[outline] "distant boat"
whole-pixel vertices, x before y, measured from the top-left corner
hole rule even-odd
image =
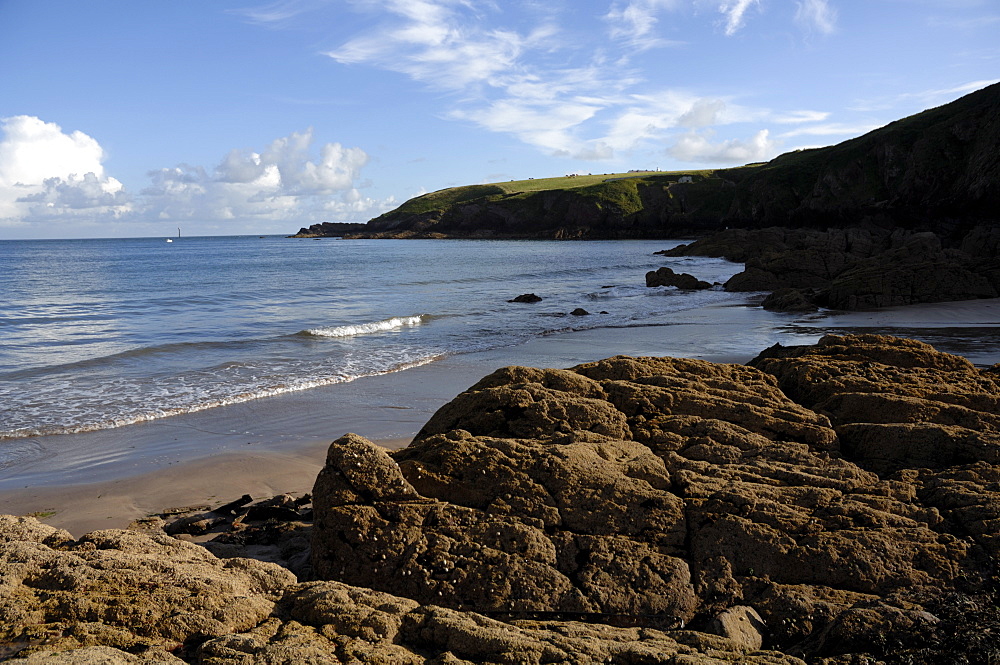
[[[178,228],[178,232],[177,237],[180,238],[181,236],[181,231],[179,227]],[[165,240],[167,241],[165,242],[172,243],[173,241],[173,240],[169,238]]]

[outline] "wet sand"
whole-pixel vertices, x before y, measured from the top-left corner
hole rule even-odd
[[[20,441],[34,456],[26,463],[0,471],[0,513],[39,515],[44,522],[67,529],[76,536],[97,528],[122,528],[134,519],[174,507],[222,504],[247,493],[257,498],[283,493],[301,494],[310,490],[330,442],[349,431],[398,449],[407,443],[436,409],[492,371],[509,364],[543,367],[566,367],[619,354],[691,357],[717,362],[745,362],[770,345],[814,344],[823,334],[872,332],[924,339],[944,351],[965,355],[980,366],[1000,362],[1000,299],[926,305],[866,312],[799,315],[777,314],[746,306],[707,307],[677,314],[676,322],[666,326],[589,330],[551,335],[517,346],[449,357],[411,370],[111,430]]]

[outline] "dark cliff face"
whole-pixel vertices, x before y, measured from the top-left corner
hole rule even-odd
[[[895,122],[863,136],[831,147],[785,154],[758,168],[720,171],[719,175],[737,182],[736,195],[725,219],[733,226],[844,226],[867,219],[909,228],[922,228],[947,233],[955,226],[970,226],[977,221],[997,219],[1000,202],[1000,83],[943,106]]]
[[[889,124],[868,134],[831,147],[784,154],[767,163],[697,175],[692,183],[678,182],[678,174],[650,175],[606,181],[593,186],[511,194],[497,184],[448,189],[412,200],[356,229],[335,228],[331,235],[352,234],[368,237],[562,238],[650,238],[701,235],[726,227],[845,227],[864,222],[916,230],[931,230],[945,237],[963,234],[976,225],[996,225],[1000,215],[1000,84],[995,84],[951,103]]]

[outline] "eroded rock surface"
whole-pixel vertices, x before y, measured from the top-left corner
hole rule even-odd
[[[295,582],[295,576],[279,566],[248,559],[219,560],[202,547],[163,535],[123,530],[94,531],[75,542],[67,532],[48,527],[30,518],[0,517],[0,644],[10,651],[56,651],[96,645],[112,647],[152,660],[176,661],[175,652],[183,654],[193,640],[249,630],[270,616],[285,586]]]
[[[565,370],[507,367],[485,377],[434,415],[407,449],[392,453],[354,434],[334,441],[313,492],[312,572],[323,580],[299,580],[280,566],[240,558],[236,540],[215,547],[227,560],[160,532],[100,531],[78,540],[29,518],[0,517],[0,657],[26,663],[192,662],[197,663],[600,663],[643,664],[750,663],[986,663],[1000,656],[997,563],[1000,543],[1000,367],[982,369],[919,342],[876,336],[827,336],[813,346],[767,349],[746,367],[683,359],[615,357]],[[295,539],[308,528],[294,498],[280,498],[238,509],[263,518],[282,507],[294,517]]]
[[[321,576],[405,595],[420,602],[500,616],[529,611],[577,613],[640,625],[707,627],[714,618],[741,605],[759,613],[764,645],[811,658],[866,652],[882,658],[902,648],[912,655],[940,644],[943,619],[934,612],[947,593],[990,594],[995,576],[1000,511],[997,421],[1000,388],[995,375],[921,343],[874,336],[828,337],[814,347],[768,350],[749,367],[679,359],[617,357],[560,371],[509,366],[488,376],[436,413],[409,447],[392,455],[354,436],[337,441],[313,494],[341,498],[316,507],[312,563]],[[353,459],[368,458],[383,490],[368,498],[343,489]]]
[[[74,542],[68,534],[30,519],[2,516],[0,524],[0,658],[17,664],[130,665],[141,663],[199,663],[204,665],[361,663],[389,665],[548,663],[757,663],[795,665],[803,661],[775,652],[760,650],[741,641],[701,633],[551,620],[504,621],[333,581],[296,583],[291,573],[275,565],[246,559],[217,559],[202,547],[161,535],[122,530],[98,531]]]
[[[864,310],[891,306],[997,297],[1000,293],[1000,264],[996,251],[999,233],[993,226],[975,226],[954,238],[933,233],[862,226],[822,230],[807,228],[728,229],[692,243],[661,252],[668,256],[696,255],[722,257],[745,264],[745,269],[728,280],[724,287],[729,291],[774,291],[766,307],[783,311],[807,311],[809,304],[844,310]]]

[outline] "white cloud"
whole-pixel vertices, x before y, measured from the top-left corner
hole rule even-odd
[[[849,110],[866,112],[877,111],[884,111],[890,109],[899,109],[899,114],[913,114],[956,99],[956,95],[962,96],[1000,82],[1000,79],[987,79],[973,81],[943,89],[934,89],[898,94],[877,99],[859,100],[851,106]],[[914,109],[914,101],[919,105]]]
[[[812,122],[821,122],[827,119],[831,113],[828,112],[805,110],[798,110],[772,116],[774,121],[783,124],[794,124]]]
[[[719,12],[725,16],[725,26],[724,31],[727,36],[732,36],[742,28],[745,22],[745,15],[750,6],[758,4],[758,0],[721,0],[719,7]]]
[[[135,196],[130,195],[120,181],[106,174],[103,166],[104,151],[95,139],[79,131],[67,134],[58,125],[30,116],[17,116],[0,121],[0,223],[8,227],[64,220],[85,223],[113,220],[137,226],[154,221],[219,221],[245,219],[290,220],[309,222],[336,219],[358,220],[368,213],[387,209],[395,200],[379,201],[362,195],[358,184],[362,170],[370,158],[363,150],[331,142],[315,147],[312,129],[279,138],[259,152],[232,150],[213,169],[185,164],[149,171],[150,184]]]
[[[490,84],[492,78],[510,70],[524,50],[542,44],[554,34],[555,28],[549,25],[541,25],[525,36],[510,30],[483,27],[474,14],[462,13],[463,9],[469,9],[464,2],[445,0],[388,0],[381,5],[391,17],[377,29],[352,39],[340,47],[324,54],[343,64],[365,63],[408,75],[418,81],[432,84],[443,89],[461,90],[471,85]]]
[[[104,151],[95,139],[79,131],[65,134],[60,126],[32,116],[22,115],[0,119],[0,129],[3,135],[0,145],[0,219],[6,224],[15,223],[28,216],[40,219],[51,219],[61,215],[76,216],[86,213],[120,216],[129,210],[129,201],[121,182],[105,175],[103,165]]]
[[[610,0],[608,11],[600,17],[606,27],[603,40],[580,41],[577,24],[558,13],[575,10],[548,5],[534,27],[526,29],[517,21],[521,14],[496,3],[474,3],[468,0],[350,0],[357,10],[368,13],[369,27],[325,54],[343,65],[368,66],[399,73],[445,94],[442,117],[472,123],[491,132],[508,134],[553,156],[607,160],[644,147],[662,146],[670,130],[679,127],[694,130],[744,122],[819,123],[828,115],[818,111],[792,111],[783,114],[735,105],[731,100],[664,88],[638,94],[648,84],[641,72],[649,63],[632,63],[636,51],[667,44],[657,30],[667,12],[697,11],[706,6],[723,16],[725,35],[733,36],[744,27],[752,11],[764,9],[758,0]],[[826,0],[800,0],[796,21],[806,29],[824,31],[834,25],[836,14]],[[745,144],[735,141],[725,149],[735,153]]]
[[[801,0],[797,5],[795,20],[800,27],[807,31],[813,31],[825,34],[831,34],[836,30],[837,14],[836,10],[829,6],[828,0]]]
[[[724,101],[720,99],[699,99],[694,102],[689,110],[680,116],[677,120],[677,124],[682,127],[693,128],[710,126],[717,124],[719,115],[724,110],[726,105]]]
[[[853,124],[851,125],[839,123],[825,123],[827,124],[813,125],[802,127],[780,134],[780,138],[790,138],[800,136],[846,136],[850,137],[862,135],[880,127],[882,125],[875,123]]]
[[[202,167],[183,165],[150,171],[151,186],[142,191],[142,215],[147,218],[228,220],[241,218],[298,219],[310,220],[351,217],[379,206],[379,202],[361,195],[356,185],[362,168],[368,163],[368,155],[360,148],[346,148],[337,142],[321,145],[318,156],[313,151],[313,130],[309,130],[275,140],[261,152],[233,150],[225,156],[211,173]]]
[[[612,6],[605,18],[610,27],[609,32],[611,39],[624,41],[639,50],[676,44],[676,42],[665,40],[652,34],[658,20],[657,16],[660,12],[677,9],[679,0],[630,0],[626,2],[618,0]]]
[[[738,165],[771,159],[779,152],[780,144],[769,139],[769,133],[767,129],[758,131],[749,141],[729,140],[713,143],[711,140],[712,132],[690,132],[683,135],[667,150],[668,154],[683,161],[712,165]]]
[[[281,25],[302,14],[326,5],[326,0],[279,0],[270,4],[261,7],[232,10],[233,13],[243,15],[251,22],[266,25]]]

